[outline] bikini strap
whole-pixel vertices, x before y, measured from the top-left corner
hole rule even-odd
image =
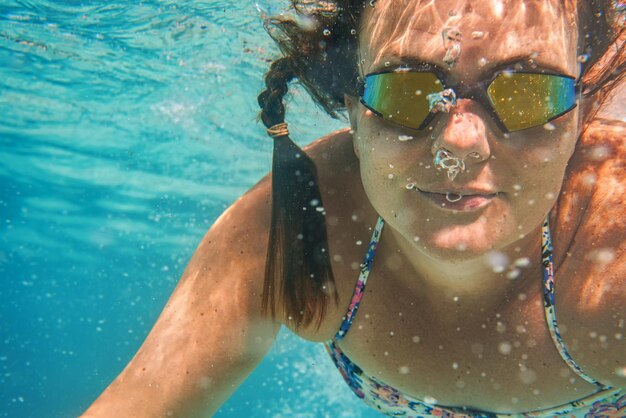
[[[584,380],[601,388],[609,389],[610,387],[604,385],[593,378],[586,374],[570,355],[566,347],[559,331],[554,307],[555,299],[554,267],[553,264],[553,250],[548,217],[546,217],[542,229],[542,254],[543,276],[544,309],[547,323],[552,340],[560,355],[571,369]]]
[[[363,295],[374,257],[378,244],[384,223],[384,221],[379,215],[378,220],[372,235],[364,261],[360,266],[360,272],[351,301],[350,305],[341,325],[339,330],[334,337],[335,340],[340,340],[346,335],[355,317]]]

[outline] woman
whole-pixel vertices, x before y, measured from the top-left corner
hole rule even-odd
[[[624,123],[593,118],[603,101],[624,75],[624,30],[619,5],[603,1],[419,1],[381,0],[377,2],[295,2],[296,17],[272,20],[271,32],[286,56],[273,63],[266,78],[267,88],[259,97],[263,121],[275,142],[273,175],[261,181],[221,216],[202,241],[159,320],[133,360],[84,416],[193,416],[213,413],[262,359],[282,324],[305,339],[325,343],[331,357],[354,392],[383,413],[405,416],[626,416],[625,284],[623,199]],[[289,140],[282,102],[289,81],[296,76],[331,116],[345,104],[352,129],[331,133],[302,151]]]

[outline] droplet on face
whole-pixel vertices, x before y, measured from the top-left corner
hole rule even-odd
[[[482,57],[478,60],[478,66],[481,67],[485,67],[483,66],[487,65],[488,61],[486,58]]]
[[[482,31],[473,31],[472,34],[472,38],[475,39],[483,39],[484,35],[484,32]]]

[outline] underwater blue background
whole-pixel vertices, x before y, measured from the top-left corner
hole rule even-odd
[[[114,2],[96,1],[24,1],[4,0],[0,2],[0,292],[0,417],[70,417],[79,415],[118,374],[138,349],[168,298],[200,239],[220,213],[270,169],[272,143],[256,120],[256,96],[263,86],[262,76],[278,53],[262,26],[261,13],[278,13],[288,2],[261,0],[257,3],[230,0]],[[216,416],[221,417],[379,417],[351,394],[320,344],[306,343],[283,329],[270,354]],[[303,145],[330,131],[347,126],[346,122],[332,120],[316,108],[301,88],[294,88],[290,95],[287,116],[294,139]],[[620,94],[611,114],[626,121],[626,94]]]
[[[262,27],[261,11],[277,14],[288,2],[199,1],[106,2],[102,1],[1,1],[0,8],[0,280],[0,417],[69,417],[79,415],[116,376],[138,349],[168,298],[200,239],[220,213],[270,169],[272,143],[255,119],[258,109],[256,101],[268,63],[279,54]],[[271,352],[234,396],[221,409],[216,417],[375,417],[380,415],[364,407],[343,382],[321,345],[306,343],[283,329]],[[290,96],[287,117],[295,139],[303,145],[330,131],[347,126],[346,121],[334,121],[315,108],[301,88],[295,88]]]

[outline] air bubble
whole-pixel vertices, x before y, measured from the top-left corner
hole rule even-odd
[[[490,251],[486,256],[486,260],[487,264],[491,267],[494,272],[499,273],[503,272],[509,264],[509,260],[505,253],[494,251]]]
[[[399,141],[404,142],[414,139],[414,137],[413,136],[405,135],[399,135],[398,138]]]
[[[530,259],[527,257],[521,257],[523,258],[519,258],[514,261],[514,265],[517,267],[522,268],[528,267],[530,264]]]
[[[329,36],[331,35],[331,31],[327,28],[326,27],[323,31],[323,35],[325,36]]]
[[[353,35],[356,35],[357,32],[356,29],[351,29],[350,33]]]
[[[589,57],[590,56],[586,54],[582,54],[577,57],[577,61],[580,63],[584,63],[588,61]]]
[[[506,355],[510,354],[512,350],[512,345],[508,342],[504,341],[506,342],[501,342],[498,346],[498,350],[501,354]]]
[[[508,279],[512,280],[517,278],[520,274],[520,270],[518,269],[514,269],[506,273],[507,280]]]
[[[592,186],[595,185],[596,181],[596,175],[592,173],[588,173],[583,176],[583,183],[588,186]]]
[[[521,381],[525,384],[530,384],[534,383],[537,379],[537,375],[534,371],[530,369],[525,368],[521,371],[519,376]]]
[[[552,131],[556,129],[556,126],[553,124],[549,122],[543,125],[544,129],[548,131]]]

